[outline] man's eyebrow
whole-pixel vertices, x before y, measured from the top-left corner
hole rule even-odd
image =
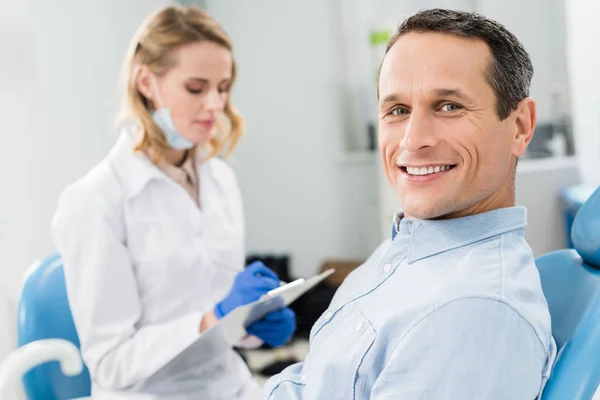
[[[400,97],[393,93],[391,93],[387,95],[382,99],[381,98],[380,103],[383,104],[393,102],[398,102],[399,98]]]
[[[467,101],[472,100],[465,92],[458,88],[436,88],[431,92],[437,97],[455,97]],[[379,104],[384,105],[388,103],[398,103],[400,100],[400,96],[395,93],[389,93],[380,100]]]
[[[466,100],[470,100],[470,97],[460,89],[456,88],[438,88],[433,91],[434,94],[439,97],[455,97]]]

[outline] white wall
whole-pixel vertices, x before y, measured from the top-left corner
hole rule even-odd
[[[116,134],[114,128],[115,114],[119,105],[118,81],[121,64],[131,37],[146,15],[158,7],[170,3],[165,0],[154,0],[81,2],[77,0],[61,0],[57,3],[35,0],[33,10],[35,31],[37,85],[34,98],[35,106],[35,117],[33,159],[31,182],[36,203],[32,212],[38,228],[34,234],[34,257],[43,255],[54,249],[47,230],[57,197],[66,184],[78,178],[103,157],[115,140]]]
[[[597,17],[600,13],[600,3],[596,0],[570,0],[566,2],[569,71],[572,83],[571,88],[575,142],[582,178],[586,183],[600,185],[600,45],[600,32],[598,28]]]
[[[254,0],[249,6],[240,8],[240,2],[233,0],[208,0],[208,10],[223,26],[232,37],[239,66],[239,78],[233,93],[233,101],[246,119],[248,130],[235,155],[235,165],[245,201],[248,251],[291,253],[293,273],[304,276],[315,273],[321,260],[328,257],[364,257],[373,249],[367,231],[377,227],[366,225],[376,217],[375,201],[376,190],[372,176],[373,164],[343,161],[341,156],[342,122],[338,81],[339,61],[334,37],[335,19],[333,2],[316,0],[287,2],[272,0]]]
[[[530,55],[534,68],[534,74],[532,82],[530,95],[536,100],[538,109],[538,122],[547,122],[552,116],[552,89],[554,84],[559,84],[567,93],[568,81],[565,37],[566,25],[564,9],[565,0],[506,0],[502,1],[492,0],[478,0],[477,5],[477,11],[505,25],[522,43]]]
[[[0,2],[0,52],[3,56],[0,65],[0,114],[2,118],[2,141],[5,145],[0,162],[0,180],[4,186],[0,200],[0,251],[3,260],[0,272],[0,327],[14,326],[14,316],[7,303],[14,299],[23,271],[35,259],[45,256],[54,249],[49,233],[49,225],[60,191],[102,158],[114,141],[113,122],[117,105],[117,80],[121,62],[130,38],[143,18],[156,7],[167,4],[167,0],[142,0],[128,1],[106,0],[95,2],[72,0],[45,1],[41,0]],[[0,329],[0,360],[14,343],[9,331]]]
[[[0,176],[3,187],[0,198],[0,238],[0,250],[3,260],[0,270],[0,362],[5,357],[15,332],[15,323],[14,302],[8,303],[7,296],[11,282],[10,278],[16,275],[15,270],[23,268],[19,264],[32,249],[30,230],[33,225],[33,219],[29,212],[33,206],[33,200],[28,182],[28,178],[30,174],[31,156],[27,151],[33,145],[33,138],[30,134],[32,125],[32,108],[30,104],[35,83],[32,79],[34,75],[34,42],[31,32],[28,28],[31,24],[29,13],[29,4],[25,2],[16,3],[9,6],[2,1],[0,3],[0,54],[4,55],[0,64],[0,116],[2,123],[0,130],[0,140],[4,145],[0,160]]]

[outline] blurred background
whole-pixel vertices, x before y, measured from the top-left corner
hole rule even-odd
[[[568,209],[600,182],[600,34],[595,27],[600,3],[594,0],[235,0],[187,0],[180,3],[198,5],[215,17],[232,37],[240,75],[233,92],[233,101],[247,121],[247,131],[232,160],[242,189],[246,213],[248,257],[277,259],[292,277],[307,277],[332,264],[350,269],[363,260],[389,235],[391,218],[398,206],[382,174],[376,143],[375,75],[388,39],[401,19],[423,8],[442,7],[476,11],[501,22],[521,39],[532,58],[535,70],[531,92],[538,104],[538,128],[527,155],[520,162],[517,174],[517,203],[528,207],[529,223],[525,234],[536,255],[567,246]],[[169,4],[167,0],[87,1],[69,0],[0,0],[0,134],[2,138],[0,216],[0,361],[15,345],[15,313],[20,282],[28,265],[55,250],[48,229],[60,191],[102,159],[116,139],[115,114],[119,106],[118,75],[128,42],[143,19],[156,8]],[[564,188],[578,188],[567,195]]]

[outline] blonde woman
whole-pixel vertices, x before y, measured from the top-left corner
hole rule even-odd
[[[94,395],[104,393],[145,393],[163,398],[226,399],[261,398],[260,392],[245,364],[232,349],[227,348],[217,355],[190,355],[190,364],[175,376],[155,380],[153,374],[237,306],[253,301],[280,284],[277,275],[260,263],[244,268],[244,219],[239,189],[231,168],[216,156],[233,150],[242,133],[243,121],[230,102],[229,95],[236,76],[231,41],[218,23],[195,7],[169,6],[151,15],[140,28],[133,41],[124,66],[124,114],[130,122],[122,131],[117,143],[104,160],[62,193],[53,222],[53,236],[63,260],[68,295],[81,346],[82,356],[90,371]],[[272,313],[248,328],[248,333],[273,346],[284,344],[295,330],[295,316],[289,308]]]

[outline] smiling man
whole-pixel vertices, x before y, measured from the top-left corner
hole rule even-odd
[[[265,389],[268,399],[437,399],[483,399],[532,400],[539,396],[550,374],[556,351],[551,334],[550,317],[531,249],[525,241],[526,209],[515,206],[514,179],[518,157],[525,152],[535,129],[536,104],[528,95],[533,70],[529,55],[512,33],[498,23],[477,14],[436,9],[421,12],[405,20],[390,43],[380,69],[379,88],[380,123],[379,142],[384,170],[403,211],[394,218],[392,240],[383,243],[367,261],[344,281],[327,310],[312,328],[310,351],[305,361],[292,366],[269,381]]]

